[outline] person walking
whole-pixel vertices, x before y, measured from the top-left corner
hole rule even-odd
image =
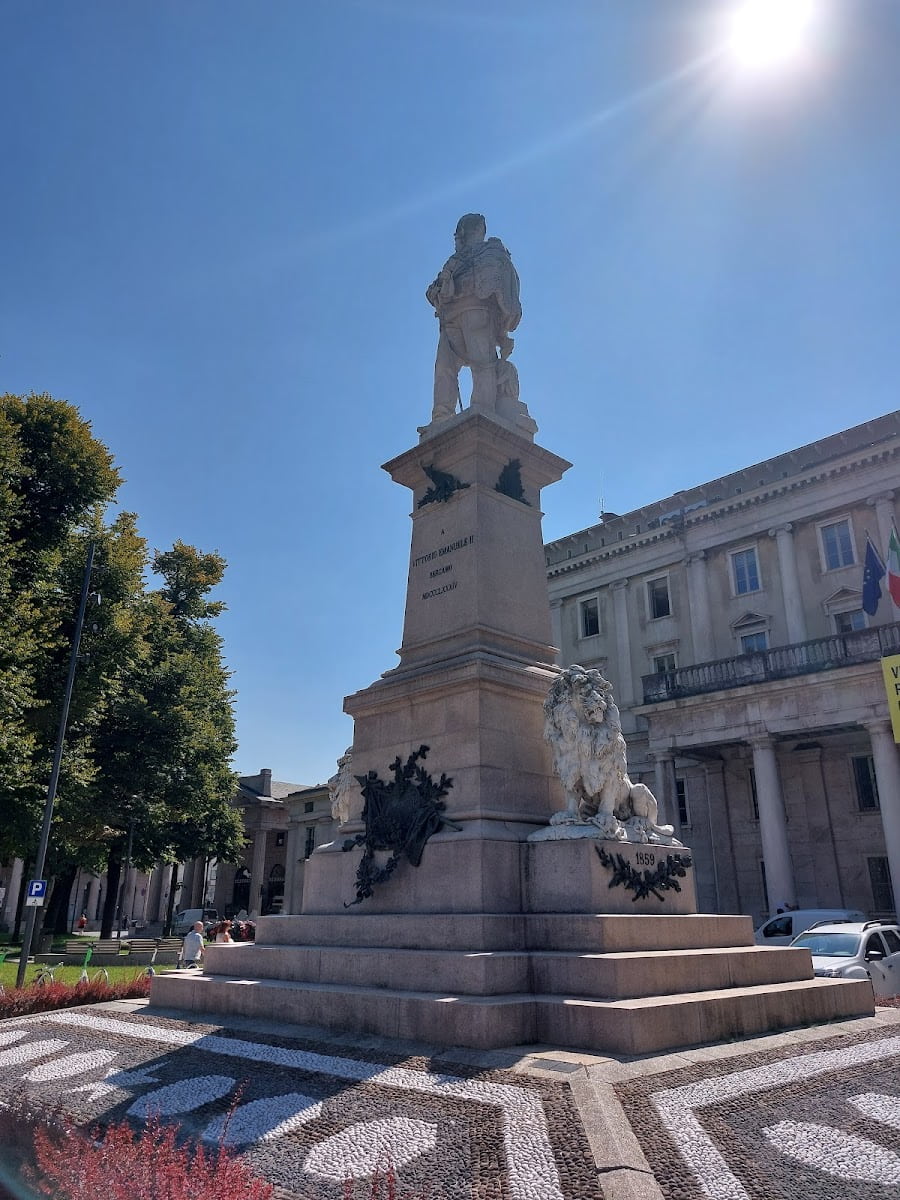
[[[182,960],[185,967],[198,967],[202,959],[204,947],[204,927],[202,921],[197,921],[190,932],[184,937],[182,951]]]

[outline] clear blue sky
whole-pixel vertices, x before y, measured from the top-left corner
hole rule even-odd
[[[739,0],[158,0],[4,1],[0,9],[0,263],[0,389],[48,391],[79,406],[126,475],[120,504],[136,512],[151,547],[182,539],[228,558],[222,627],[237,694],[240,773],[271,767],[277,779],[311,784],[327,778],[353,734],[340,702],[397,663],[409,544],[409,497],[379,466],[409,447],[429,414],[436,326],[422,292],[451,250],[458,215],[480,210],[514,255],[525,305],[514,357],[540,442],[575,465],[543,498],[548,540],[595,522],[600,498],[619,513],[896,408],[900,364],[900,6],[896,0],[817,0],[827,33],[804,71],[792,64],[747,78],[721,48],[724,22]]]

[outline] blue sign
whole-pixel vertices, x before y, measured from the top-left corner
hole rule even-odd
[[[47,889],[47,880],[29,880],[27,887],[25,905],[33,907],[42,906],[46,897]]]

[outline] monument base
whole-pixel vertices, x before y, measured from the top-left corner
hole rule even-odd
[[[750,917],[697,915],[690,849],[582,839],[528,843],[512,828],[509,841],[443,834],[428,841],[420,868],[405,863],[369,898],[348,910],[359,852],[324,846],[306,863],[319,905],[301,915],[260,918],[255,945],[207,946],[204,974],[188,971],[154,977],[151,1004],[228,1017],[236,1015],[483,1049],[538,1042],[615,1053],[646,1053],[856,1015],[871,1015],[875,1009],[869,982],[814,979],[808,951],[756,947]]]
[[[235,1015],[480,1049],[537,1043],[623,1054],[648,1053],[874,1012],[869,981],[814,979],[807,951],[754,946],[751,918],[696,915],[644,916],[568,914],[484,914],[362,915],[356,910],[338,915],[265,917],[258,922],[256,945],[209,945],[203,974],[187,970],[154,977],[151,1005],[217,1015],[224,1021]]]

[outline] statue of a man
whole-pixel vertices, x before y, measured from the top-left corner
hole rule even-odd
[[[459,220],[455,233],[455,251],[425,293],[441,325],[435,367],[433,422],[453,417],[460,401],[458,375],[463,366],[471,367],[473,382],[471,408],[499,414],[515,422],[526,409],[518,401],[518,377],[514,366],[507,361],[514,342],[508,334],[516,328],[521,318],[518,277],[506,247],[496,236],[485,240],[486,222],[481,214],[467,214]]]

